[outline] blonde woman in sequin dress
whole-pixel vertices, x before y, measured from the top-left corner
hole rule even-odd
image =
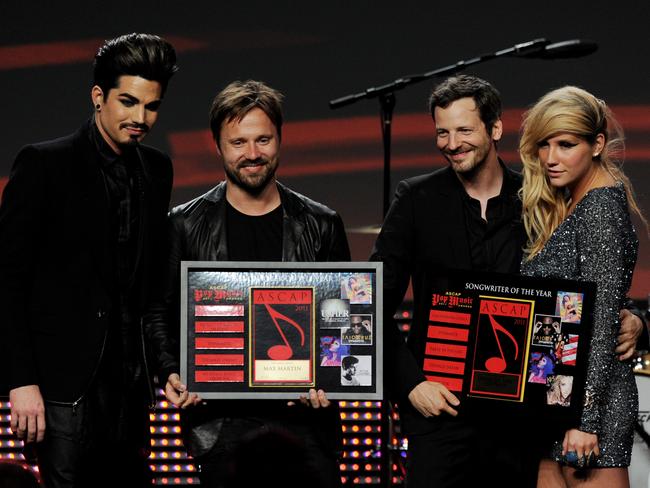
[[[628,207],[640,214],[629,181],[614,162],[615,149],[622,144],[621,132],[604,102],[582,89],[568,86],[547,93],[525,114],[519,150],[524,166],[524,183],[521,192],[524,222],[528,236],[528,243],[521,270],[524,275],[563,278],[597,282],[597,292],[581,422],[555,442],[547,458],[541,461],[537,487],[629,487],[627,470],[630,460],[633,438],[633,426],[638,407],[636,386],[629,362],[617,362],[614,351],[619,327],[619,311],[630,285],[637,254],[638,242],[631,222]],[[579,461],[568,467],[566,455],[573,452]]]

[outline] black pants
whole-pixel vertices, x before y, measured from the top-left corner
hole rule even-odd
[[[489,418],[485,418],[485,425],[472,424],[460,419],[448,417],[436,418],[432,430],[422,434],[412,434],[408,436],[407,478],[406,487],[411,488],[463,488],[471,486],[509,488],[523,488],[536,486],[539,452],[535,437],[525,436],[521,430],[512,427],[503,422],[495,423]]]
[[[310,426],[301,424],[281,424],[265,420],[244,418],[227,418],[222,425],[217,442],[207,454],[195,458],[200,467],[199,478],[202,486],[210,488],[234,488],[256,486],[281,486],[285,488],[310,486],[310,488],[337,488],[341,486],[338,461],[333,453],[326,452],[312,433]]]
[[[113,391],[99,381],[75,408],[45,403],[46,431],[44,440],[36,446],[37,461],[44,486],[48,488],[88,488],[151,487],[151,475],[147,461],[148,451],[144,433],[148,423],[146,407],[136,404],[124,393]]]

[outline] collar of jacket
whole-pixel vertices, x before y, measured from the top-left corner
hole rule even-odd
[[[521,186],[521,175],[517,172],[509,168],[499,156],[498,158],[498,162],[503,171],[503,177],[502,186],[500,191],[500,195],[515,193]],[[445,175],[446,181],[440,188],[441,194],[447,195],[451,195],[455,194],[460,195],[467,194],[459,178],[451,167],[452,166],[447,166],[440,171]]]
[[[306,206],[298,194],[276,180],[276,183],[280,196],[283,214],[282,257],[283,262],[296,261],[296,249],[306,225]],[[212,219],[213,235],[217,237],[217,259],[228,260],[226,218],[226,181],[222,181],[216,187],[206,194],[204,198],[214,204]]]

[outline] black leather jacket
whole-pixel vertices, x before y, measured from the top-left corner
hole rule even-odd
[[[158,299],[152,305],[144,320],[145,330],[152,350],[157,359],[160,383],[164,384],[171,373],[179,373],[179,306],[180,264],[182,260],[218,261],[228,260],[226,229],[226,183],[222,182],[207,193],[171,210],[168,221],[168,234],[169,240],[167,276],[162,281]],[[282,261],[350,261],[350,253],[342,221],[337,213],[326,207],[277,183],[283,210]],[[183,411],[182,419],[185,444],[194,457],[204,454],[215,444],[221,428],[222,417],[236,413],[246,416],[241,412],[251,405],[249,401],[211,401],[205,406],[199,406]],[[327,451],[336,453],[341,447],[339,410],[333,407],[325,409],[299,409],[292,411],[292,422],[306,422],[313,426],[314,435]]]
[[[184,260],[207,261],[228,261],[226,229],[226,183],[223,182],[199,197],[171,210],[168,221],[168,268],[162,286],[144,321],[146,334],[157,362],[160,382],[164,384],[170,373],[179,372],[178,354],[180,262]],[[342,220],[337,213],[325,206],[291,190],[277,182],[283,209],[282,260],[286,262],[350,261],[350,253]]]

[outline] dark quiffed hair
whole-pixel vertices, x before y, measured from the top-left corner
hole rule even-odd
[[[359,362],[358,358],[357,358],[353,356],[347,356],[342,359],[342,365],[343,369],[347,369],[356,364]]]
[[[283,120],[282,107],[283,94],[260,81],[248,80],[246,81],[234,81],[217,94],[212,103],[209,116],[210,120],[210,126],[215,142],[219,147],[219,138],[222,125],[234,120],[241,121],[252,109],[259,108],[267,115],[277,130],[280,139]]]
[[[496,88],[488,82],[478,77],[467,75],[458,75],[447,79],[435,87],[429,99],[429,108],[432,118],[435,120],[434,112],[436,107],[446,108],[453,102],[460,99],[469,97],[473,98],[480,114],[480,117],[486,128],[489,134],[495,122],[500,119],[502,111],[500,95]]]
[[[178,69],[175,50],[171,44],[160,37],[155,35],[139,33],[131,33],[107,41],[99,48],[94,60],[93,71],[94,85],[100,86],[106,97],[111,89],[117,87],[119,77],[124,75],[137,76],[151,81],[155,81],[161,84],[163,96],[170,79]]]

